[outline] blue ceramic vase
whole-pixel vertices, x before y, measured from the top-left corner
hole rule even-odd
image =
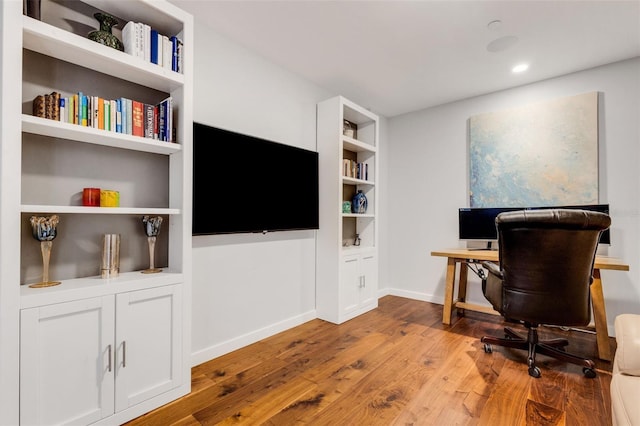
[[[358,190],[354,196],[352,200],[352,213],[362,214],[366,213],[368,202],[366,197],[362,190]]]

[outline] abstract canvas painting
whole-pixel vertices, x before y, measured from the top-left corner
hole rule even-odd
[[[592,92],[506,110],[481,114],[469,118],[469,127],[470,207],[499,207],[544,206],[592,204],[598,203],[598,92]]]

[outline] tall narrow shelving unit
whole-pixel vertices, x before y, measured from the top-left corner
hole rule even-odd
[[[377,246],[378,232],[378,191],[377,187],[379,126],[378,116],[339,95],[317,105],[317,138],[319,155],[320,209],[320,228],[318,232],[316,302],[317,317],[339,324],[376,307],[377,307],[378,268],[378,250]],[[343,211],[343,204],[352,200],[357,191],[361,191],[366,195],[368,205],[365,212],[353,212]],[[345,170],[345,164],[359,164],[365,172],[359,174]],[[354,135],[346,134],[344,127],[345,120],[357,127]]]
[[[90,0],[63,2],[42,0],[42,20],[24,16],[21,1],[7,1],[0,4],[1,84],[0,129],[0,424],[120,424],[190,392],[191,217],[193,54],[193,17],[165,0]],[[155,105],[169,96],[173,99],[175,143],[166,142],[36,117],[31,112],[33,97],[55,91],[67,96],[82,92],[110,99],[124,97]],[[87,39],[87,32],[98,27],[94,12],[113,14],[123,24],[129,21],[146,23],[164,35],[177,35],[183,42],[183,72],[175,72]],[[45,288],[28,287],[42,276],[42,263],[38,243],[32,238],[29,217],[59,215],[60,222],[51,257],[51,276],[62,284]],[[100,278],[100,240],[103,233],[121,233],[120,276],[107,279]],[[156,266],[163,268],[161,273],[141,273],[149,264],[146,238],[141,219],[144,214],[164,217],[156,251]],[[90,185],[120,191],[120,207],[83,207],[77,194]]]

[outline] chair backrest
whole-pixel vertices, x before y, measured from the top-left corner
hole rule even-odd
[[[525,321],[534,324],[551,324],[567,326],[586,326],[590,320],[590,285],[593,279],[593,266],[600,234],[610,226],[610,217],[606,214],[592,211],[568,209],[543,209],[507,212],[499,214],[496,219],[498,235],[500,266],[503,273],[503,315],[508,318]]]

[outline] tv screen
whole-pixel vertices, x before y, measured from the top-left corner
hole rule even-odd
[[[263,232],[314,229],[319,229],[318,156],[316,152],[193,122],[193,210],[192,233],[196,235]]]
[[[597,204],[593,205],[556,206],[538,207],[518,207],[496,208],[459,208],[459,239],[464,240],[481,240],[490,241],[497,240],[497,232],[495,224],[495,218],[499,213],[507,211],[513,211],[526,209],[530,210],[550,208],[579,209],[598,211],[609,214],[609,204]],[[610,244],[610,232],[608,228],[601,236],[600,243],[606,244]]]

